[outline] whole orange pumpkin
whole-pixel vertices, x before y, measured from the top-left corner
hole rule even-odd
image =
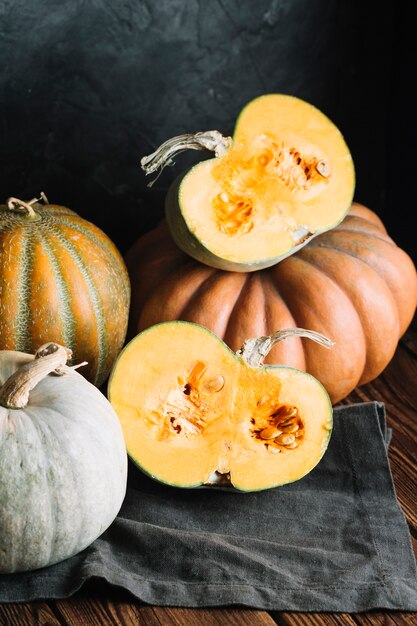
[[[116,357],[121,349],[126,336],[130,298],[130,283],[124,260],[114,244],[102,230],[66,207],[49,203],[44,195],[44,203],[35,200],[26,202],[13,198],[0,207],[0,350],[13,350],[32,353],[49,340],[71,348],[74,363],[87,362],[80,372],[98,387],[105,381]]]
[[[234,350],[238,350],[246,339],[269,334],[284,328],[301,327],[320,332],[336,343],[331,350],[324,350],[315,344],[295,337],[275,345],[264,362],[289,365],[309,372],[325,386],[334,404],[344,398],[356,387],[377,377],[391,360],[400,338],[412,320],[417,304],[417,274],[413,261],[388,235],[380,218],[367,207],[355,202],[345,220],[333,229],[316,237],[300,251],[270,268],[250,273],[225,272],[206,266],[192,259],[178,249],[171,239],[165,222],[138,240],[128,252],[125,258],[130,276],[132,289],[129,336],[158,322],[177,319],[196,322],[212,330]]]

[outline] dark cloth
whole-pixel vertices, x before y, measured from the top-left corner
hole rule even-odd
[[[377,608],[417,611],[417,576],[408,527],[395,495],[387,454],[390,433],[386,426],[384,405],[376,402],[334,408],[334,431],[324,457],[312,472],[295,483],[254,493],[240,493],[208,489],[178,489],[157,483],[130,464],[127,495],[119,515],[109,529],[83,552],[54,566],[31,572],[0,576],[0,602],[69,597],[89,579],[98,577],[127,590],[138,600],[158,606],[207,607],[235,605],[270,610],[354,612]]]

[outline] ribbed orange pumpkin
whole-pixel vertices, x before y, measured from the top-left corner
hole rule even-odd
[[[313,343],[293,338],[274,347],[265,362],[286,364],[311,373],[325,386],[334,404],[341,400],[357,386],[377,377],[392,358],[400,338],[412,320],[417,305],[417,272],[412,260],[388,235],[380,218],[366,206],[355,203],[342,223],[335,228],[317,237],[301,250],[271,268],[249,273],[224,272],[198,263],[180,251],[171,240],[164,223],[137,241],[125,257],[132,284],[132,301],[129,336],[158,322],[176,319],[196,322],[214,331],[235,351],[250,337],[268,335],[277,330],[292,327],[301,327],[320,332],[335,342],[333,349],[324,351]]]
[[[125,340],[130,300],[130,284],[124,260],[114,244],[104,232],[66,207],[32,201],[28,203],[11,198],[7,205],[0,206],[0,350],[13,350],[32,353],[48,340],[64,345],[73,351],[72,363],[87,361],[88,365],[79,371],[98,387],[104,382]]]

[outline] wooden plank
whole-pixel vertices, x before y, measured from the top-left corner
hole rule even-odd
[[[279,626],[356,626],[356,623],[350,614],[346,613],[312,613],[290,612],[272,612],[271,614]]]
[[[160,624],[174,626],[249,626],[276,626],[276,622],[267,612],[257,610],[243,609],[194,609],[172,608],[157,608],[153,609],[160,620]]]
[[[196,609],[153,607],[143,606],[131,601],[114,602],[103,599],[83,598],[76,596],[70,599],[57,601],[27,603],[23,604],[6,604],[0,605],[0,626],[97,626],[102,624],[108,626],[214,626],[226,626],[276,626],[274,619],[265,611],[246,609]]]
[[[356,623],[361,626],[415,626],[417,622],[417,614],[410,612],[382,612],[378,611],[367,614],[355,614],[354,618]]]

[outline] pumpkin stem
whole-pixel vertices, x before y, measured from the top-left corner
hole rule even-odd
[[[44,192],[40,192],[40,198],[34,198],[28,202],[22,200],[14,197],[9,197],[6,203],[8,210],[14,211],[24,209],[27,211],[28,218],[33,220],[39,218],[34,210],[32,205],[41,201],[47,204],[49,203],[47,198]]]
[[[24,408],[28,403],[30,391],[45,377],[51,373],[58,375],[63,375],[65,371],[63,367],[72,355],[71,350],[52,342],[40,346],[32,360],[21,367],[8,378],[0,389],[0,405],[13,409],[17,409]]]
[[[198,132],[194,134],[184,134],[170,139],[166,141],[150,155],[144,156],[141,160],[141,167],[147,175],[159,170],[159,172],[155,179],[148,184],[150,188],[159,177],[165,167],[174,165],[173,157],[187,150],[206,150],[213,151],[216,157],[220,157],[224,155],[230,147],[232,143],[232,137],[224,137],[217,129],[212,131]]]
[[[317,332],[300,328],[292,328],[276,332],[272,335],[259,337],[246,340],[241,348],[236,353],[249,365],[253,367],[259,367],[263,365],[264,359],[276,343],[282,340],[295,336],[308,338],[327,348],[331,348],[334,344],[330,339]]]

